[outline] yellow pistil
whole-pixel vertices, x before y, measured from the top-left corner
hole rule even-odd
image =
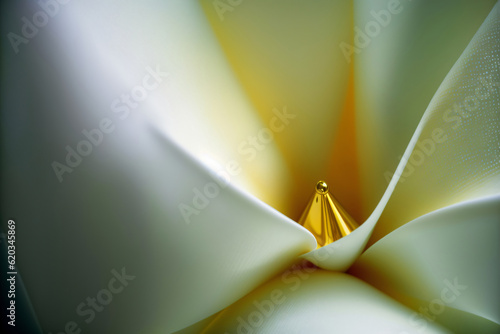
[[[298,222],[311,232],[315,237],[319,248],[331,243],[349,234],[359,226],[356,222],[345,210],[341,205],[329,191],[329,187],[325,181],[319,181],[316,185],[315,192]]]

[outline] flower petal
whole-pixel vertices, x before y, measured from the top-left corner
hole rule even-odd
[[[500,327],[500,288],[498,284],[500,277],[498,266],[500,262],[500,249],[497,238],[500,234],[500,195],[461,203],[429,213],[397,229],[377,242],[364,253],[349,271],[396,299],[416,310],[424,308],[431,318],[458,332],[467,332],[467,328],[483,332],[497,332]]]
[[[365,216],[377,205],[389,182],[387,174],[394,172],[402,155],[423,115],[426,108],[434,109],[428,112],[437,112],[440,105],[445,109],[453,107],[453,103],[461,101],[470,93],[457,90],[455,96],[450,90],[468,84],[467,80],[479,80],[482,71],[495,70],[489,63],[498,51],[497,42],[491,37],[489,45],[483,44],[480,50],[464,50],[474,37],[475,43],[487,36],[484,32],[475,36],[482,24],[487,25],[496,21],[493,13],[487,18],[497,0],[475,1],[419,1],[355,0],[354,23],[367,38],[367,43],[357,34],[361,48],[359,54],[353,54],[356,71],[355,75],[358,154],[360,164]],[[475,62],[465,71],[458,68],[465,62]],[[428,129],[442,127],[436,121]],[[473,56],[473,52],[482,54],[483,59],[477,59],[479,55]],[[435,105],[429,106],[431,99],[437,100]],[[407,220],[415,219],[421,213]],[[462,61],[455,63],[460,56]],[[474,68],[479,64],[485,67]]]
[[[347,269],[361,253],[373,231],[375,231],[372,242],[416,217],[438,208],[464,200],[498,193],[500,180],[500,138],[497,133],[500,128],[500,79],[497,71],[500,48],[500,23],[499,19],[500,5],[498,2],[439,88],[424,114],[394,174],[389,172],[388,185],[384,194],[368,219],[357,229],[347,236],[331,244],[303,255],[304,258],[325,269],[342,271]],[[450,122],[449,108],[455,103],[463,103],[473,99],[477,101],[476,108],[462,118],[455,115],[461,122],[459,127],[456,122]],[[414,174],[409,176],[405,168],[413,168]],[[489,76],[489,84],[482,83]]]
[[[299,255],[316,247],[315,239],[308,231],[262,202],[228,184],[187,152],[189,145],[179,139],[189,136],[172,133],[171,129],[182,124],[183,129],[202,120],[167,123],[151,116],[156,111],[166,109],[172,118],[193,114],[204,101],[214,109],[218,99],[199,92],[209,84],[175,87],[181,74],[192,80],[196,75],[187,69],[192,62],[174,66],[193,41],[184,37],[203,36],[203,16],[197,3],[183,1],[154,3],[165,10],[168,29],[183,24],[178,15],[191,19],[196,31],[177,30],[176,40],[170,40],[173,56],[162,62],[165,51],[144,51],[137,43],[142,39],[160,41],[155,33],[162,16],[137,3],[88,1],[67,3],[43,33],[32,39],[21,55],[7,54],[5,62],[12,85],[2,85],[3,102],[8,110],[2,124],[8,141],[2,171],[4,192],[10,195],[2,203],[4,211],[18,221],[19,250],[17,254],[22,276],[43,331],[60,332],[69,321],[76,321],[83,332],[150,333],[159,329],[163,332],[182,328],[220,311],[286,267]],[[156,80],[160,83],[136,109],[130,108],[128,115],[114,112],[110,105],[123,94],[139,91],[147,74],[149,86]],[[248,130],[261,128],[241,105],[228,98],[229,107],[238,105],[242,115],[242,127]],[[170,109],[161,95],[172,87],[186,103]],[[206,50],[215,70],[224,69],[208,42],[201,44],[200,49]],[[59,180],[52,167],[55,161],[72,167]],[[279,164],[265,165],[270,174]],[[22,17],[25,12],[8,13],[14,17]],[[119,40],[128,31],[130,39]],[[101,306],[91,307],[96,298]],[[231,81],[226,76],[221,82]],[[164,73],[174,71],[170,77]]]
[[[203,333],[369,333],[447,333],[446,330],[434,324],[428,324],[424,329],[419,325],[412,311],[365,283],[349,275],[324,271],[316,268],[310,268],[306,270],[288,271],[259,288],[222,312]]]

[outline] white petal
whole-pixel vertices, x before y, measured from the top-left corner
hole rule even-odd
[[[455,63],[460,56],[472,59],[471,52],[464,51],[495,5],[496,0],[476,1],[419,1],[355,0],[355,26],[365,32],[367,28],[373,37],[367,34],[370,43],[353,56],[356,67],[356,106],[359,155],[365,210],[371,210],[376,206],[388,183],[386,172],[393,173],[404,151],[432,98],[439,98],[439,104],[450,104],[446,108],[452,107],[454,102],[460,102],[466,95],[457,94],[454,101],[446,101],[444,96],[445,91],[467,83],[458,73]],[[478,80],[484,67],[468,71],[469,79]],[[491,49],[482,49],[483,56],[489,56]],[[436,121],[429,128],[443,127]],[[451,77],[444,83],[445,76]],[[495,21],[492,16],[489,21]]]
[[[469,45],[441,85],[424,114],[395,172],[378,204],[368,219],[354,232],[338,241],[304,255],[304,258],[323,268],[344,271],[351,265],[364,248],[382,214],[384,215],[377,227],[380,231],[376,237],[380,238],[384,234],[418,216],[461,200],[499,193],[500,175],[500,137],[498,137],[500,104],[499,82],[495,84],[495,80],[499,80],[497,69],[500,46],[500,25],[497,19],[500,7],[498,2]],[[477,103],[481,105],[468,117],[464,118],[460,127],[455,127],[455,123],[450,123],[444,116],[454,103],[462,103],[469,98],[476,98],[477,87],[481,84],[480,78],[492,72],[493,87],[487,97]],[[430,138],[440,138],[433,143],[435,149],[430,153],[423,154],[422,143]],[[414,166],[415,174],[407,176],[404,169]],[[415,155],[422,156],[425,161],[415,166]]]
[[[351,107],[352,63],[348,63],[339,47],[341,43],[351,40],[353,13],[352,1],[301,1],[273,0],[233,1],[234,9],[221,15],[216,8],[216,1],[201,0],[202,5],[213,30],[242,88],[255,107],[255,112],[265,121],[273,116],[272,109],[276,104],[285,105],[296,117],[285,130],[276,135],[276,142],[291,176],[287,181],[292,190],[280,195],[290,203],[283,213],[298,219],[308,200],[315,183],[322,178],[332,179],[337,174],[339,157],[332,157],[339,129],[339,122],[342,112]]]
[[[362,281],[349,275],[308,268],[307,270],[289,271],[269,282],[222,312],[206,330],[206,333],[366,333],[447,333],[447,331],[431,323],[424,324],[415,317],[415,313]]]
[[[12,108],[5,116],[8,156],[4,164],[9,173],[5,183],[5,192],[11,194],[5,201],[5,211],[18,222],[19,249],[17,254],[21,273],[39,321],[44,331],[60,332],[68,322],[75,321],[83,332],[150,333],[160,329],[164,332],[183,328],[223,309],[289,265],[297,256],[314,248],[316,244],[312,235],[300,226],[262,202],[213,176],[206,167],[186,153],[185,145],[181,148],[163,134],[164,126],[151,123],[150,112],[171,106],[158,102],[163,92],[179,83],[175,73],[162,81],[158,89],[150,92],[147,99],[124,119],[110,109],[113,100],[143,82],[148,66],[163,72],[179,70],[192,80],[195,75],[186,69],[191,62],[175,68],[175,60],[179,60],[178,47],[185,49],[191,40],[183,40],[187,31],[177,31],[177,44],[172,40],[172,63],[159,61],[165,50],[156,55],[143,51],[138,44],[114,43],[112,39],[120,37],[112,28],[115,21],[123,18],[133,29],[151,23],[142,16],[131,21],[144,7],[132,5],[126,9],[115,2],[108,2],[94,11],[93,3],[70,2],[63,7],[44,32],[32,40],[17,57],[13,52],[6,61],[12,85],[2,87],[5,105]],[[104,118],[114,126],[110,134],[105,134],[59,183],[51,164],[55,160],[66,165],[66,145],[77,151],[80,142],[87,140],[81,130],[97,129]],[[183,99],[196,104],[176,106],[172,115],[180,118],[183,110],[189,115],[203,102],[211,103],[211,109],[224,101],[204,95],[193,84],[189,88],[175,90],[184,92]],[[180,1],[167,3],[167,20],[182,14],[196,22],[202,11],[196,3]],[[241,110],[243,129],[260,129],[243,107],[229,97],[227,102]],[[120,291],[120,282],[112,278],[122,272],[131,277]],[[213,64],[224,70],[213,49],[207,46]],[[93,310],[87,298],[96,298],[104,309]],[[174,119],[168,119],[170,129],[179,125]],[[183,129],[202,120],[185,121]],[[207,26],[200,23],[195,30],[201,35],[200,30]],[[137,30],[129,39],[136,40],[140,34]],[[159,21],[161,17],[153,15],[147,19]],[[137,54],[132,53],[131,45],[137,46]],[[236,89],[228,91],[229,96],[238,93]],[[110,290],[117,291],[109,301]],[[24,11],[13,15],[21,18]],[[184,220],[181,203],[186,211]],[[185,96],[191,91],[191,101]],[[154,38],[146,33],[144,39]]]
[[[500,288],[498,284],[500,277],[498,266],[500,262],[500,249],[498,245],[498,237],[500,233],[500,195],[492,197],[461,203],[427,214],[397,229],[370,247],[353,266],[352,273],[416,310],[422,307],[429,309],[431,316],[437,321],[458,332],[470,330],[485,332],[497,332],[500,324]],[[453,286],[459,285],[457,289],[449,288]]]

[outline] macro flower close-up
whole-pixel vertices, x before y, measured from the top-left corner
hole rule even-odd
[[[2,1],[2,219],[1,223],[3,332],[69,334],[92,333],[395,333],[500,333],[500,4],[493,0],[104,0]]]

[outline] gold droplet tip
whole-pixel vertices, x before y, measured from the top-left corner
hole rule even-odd
[[[321,180],[316,184],[316,188],[315,188],[317,193],[323,195],[327,194],[329,192],[329,188],[326,182]]]

